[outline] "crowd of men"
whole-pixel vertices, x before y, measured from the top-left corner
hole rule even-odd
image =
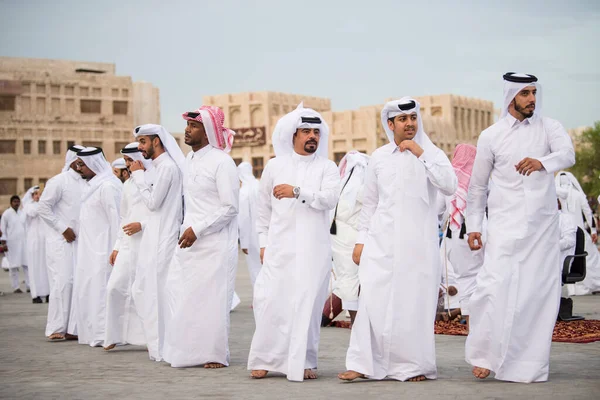
[[[240,301],[234,291],[239,245],[245,255],[253,288],[254,333],[247,362],[252,378],[262,379],[270,372],[283,373],[291,382],[317,378],[318,348],[324,306],[329,296],[338,296],[353,325],[342,380],[361,378],[418,381],[437,378],[434,326],[439,297],[457,286],[458,303],[470,326],[465,355],[476,377],[485,378],[493,371],[496,379],[517,382],[536,382],[548,380],[550,344],[561,295],[560,269],[565,255],[573,253],[576,226],[591,228],[585,244],[588,255],[588,277],[569,294],[585,294],[600,290],[600,255],[597,250],[595,224],[581,188],[572,174],[562,171],[576,163],[571,140],[560,123],[541,114],[541,86],[534,75],[507,73],[504,78],[504,102],[500,119],[480,135],[477,146],[457,145],[452,161],[426,136],[418,100],[408,97],[386,103],[381,113],[381,122],[389,141],[370,156],[351,150],[337,166],[327,158],[329,128],[318,112],[301,105],[278,121],[271,139],[276,156],[267,163],[259,183],[247,161],[237,166],[229,155],[235,133],[224,126],[224,113],[218,107],[206,106],[181,114],[186,123],[184,143],[192,148],[185,157],[173,136],[160,125],[148,124],[134,128],[134,141],[120,150],[123,158],[109,164],[101,148],[70,146],[62,172],[48,181],[42,191],[37,185],[24,194],[22,208],[16,195],[2,218],[2,232],[7,243],[7,260],[14,291],[20,292],[18,270],[23,269],[34,302],[49,301],[46,335],[50,340],[70,340],[107,350],[126,344],[147,346],[150,360],[167,362],[173,367],[223,368],[229,365],[230,310]],[[439,226],[444,236],[440,249]]]

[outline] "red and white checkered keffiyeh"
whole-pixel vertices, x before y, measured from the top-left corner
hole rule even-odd
[[[475,146],[468,144],[458,144],[455,149],[452,160],[452,165],[457,176],[458,180],[458,187],[450,202],[449,219],[449,226],[452,231],[460,230],[464,219],[464,213],[467,203],[467,193],[473,166],[477,150]]]
[[[186,120],[194,120],[203,123],[210,144],[214,147],[222,150],[228,153],[230,152],[233,144],[235,132],[232,130],[224,127],[224,113],[219,107],[213,106],[201,106],[201,107],[191,112],[199,114],[194,118],[190,117],[187,112],[182,114],[183,118]]]

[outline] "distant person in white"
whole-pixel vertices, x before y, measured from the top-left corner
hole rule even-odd
[[[240,209],[238,218],[239,224],[240,247],[245,255],[251,282],[253,288],[261,267],[260,252],[256,227],[258,200],[259,181],[254,177],[252,165],[247,162],[241,162],[237,168],[241,184],[239,205]]]
[[[40,186],[34,186],[27,191],[23,198],[23,211],[25,214],[26,221],[25,225],[26,229],[26,257],[30,281],[31,294],[33,303],[42,303],[44,297],[48,303],[50,290],[49,285],[46,252],[45,244],[48,227],[44,221],[39,215]]]
[[[25,216],[23,210],[20,209],[21,201],[19,195],[13,195],[10,199],[10,207],[3,212],[0,222],[0,230],[6,243],[7,250],[4,254],[8,261],[11,284],[14,293],[24,293],[20,288],[19,269],[23,270],[27,291],[29,291],[29,278],[28,269],[26,263],[25,242],[26,238],[25,227]]]

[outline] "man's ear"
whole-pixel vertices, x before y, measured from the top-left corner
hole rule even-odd
[[[389,129],[393,131],[395,127],[395,125],[393,121],[393,119],[388,119],[387,121]]]

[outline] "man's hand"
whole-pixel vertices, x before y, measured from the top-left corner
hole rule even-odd
[[[65,239],[68,242],[66,243],[71,243],[76,240],[76,236],[74,232],[71,228],[67,228],[62,234]]]
[[[118,254],[118,252],[117,250],[113,250],[109,258],[109,262],[113,267],[116,260]]]
[[[133,235],[141,231],[142,229],[141,223],[137,222],[134,222],[123,226],[123,232],[129,236]]]
[[[593,233],[592,235],[592,239],[593,243],[596,243],[597,242],[597,238],[598,238],[596,233]]]
[[[280,199],[287,198],[294,198],[293,190],[293,186],[286,184],[282,184],[274,187],[273,192],[274,197],[275,197],[280,200]]]
[[[544,168],[541,162],[535,159],[531,158],[525,158],[520,161],[516,166],[515,164],[516,171],[520,174],[528,176],[533,172],[542,170]]]
[[[242,252],[246,255],[248,255],[248,249],[242,249]]]
[[[133,162],[130,166],[130,171],[133,172],[139,170],[145,170],[144,166],[142,162],[143,161],[135,160],[137,161],[133,161]]]
[[[479,232],[473,232],[468,234],[468,244],[471,250],[474,251],[478,250],[482,248],[482,242],[481,233]]]
[[[403,152],[406,150],[410,151],[412,153],[417,157],[419,157],[423,154],[424,150],[413,140],[405,140],[400,143],[399,148],[400,151]]]
[[[260,249],[260,258],[261,264],[263,264],[264,256],[265,249],[264,247]]]
[[[364,246],[364,244],[356,244],[353,251],[352,258],[353,262],[357,265],[360,265],[361,258]]]
[[[185,248],[191,247],[193,244],[197,239],[196,235],[191,227],[188,227],[184,232],[180,238],[178,243],[182,249]]]

